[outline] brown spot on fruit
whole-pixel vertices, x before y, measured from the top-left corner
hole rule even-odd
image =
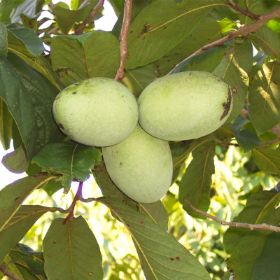
[[[63,130],[64,130],[64,126],[60,123],[59,122],[58,127]]]

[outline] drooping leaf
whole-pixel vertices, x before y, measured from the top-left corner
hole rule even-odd
[[[197,280],[210,279],[209,275],[197,260],[179,243],[170,235],[152,220],[135,209],[130,207],[121,201],[110,198],[103,198],[100,201],[109,207],[114,214],[123,222],[130,232],[138,250],[141,252],[142,256],[145,260],[145,263],[143,267],[149,269],[144,271],[148,279],[155,279],[159,280],[168,279],[188,279]]]
[[[279,254],[278,244],[279,234],[267,231],[250,231],[252,230],[229,228],[224,237],[224,243],[226,250],[230,255],[230,259],[228,261],[229,266],[234,272],[236,279],[249,280],[261,280],[260,275],[266,275],[265,279],[271,280],[278,279],[280,275],[279,267],[279,263],[275,262],[273,258]],[[235,221],[253,224],[267,223],[273,225],[279,225],[280,221],[280,209],[275,209],[280,200],[280,194],[272,191],[260,191],[251,195],[244,209],[235,220]],[[269,269],[265,267],[265,263],[270,263]],[[275,247],[270,245],[275,242]],[[269,246],[271,250],[268,251]]]
[[[19,131],[29,159],[48,143],[56,140],[61,139],[62,135],[56,125],[52,115],[52,104],[56,95],[56,90],[49,82],[14,55],[9,55],[7,60],[6,57],[0,61],[0,81],[1,85],[0,90],[0,95],[6,103],[9,110],[15,121]]]
[[[129,57],[127,63],[127,68],[130,69],[145,65],[157,60],[177,46],[185,37],[189,35],[198,23],[212,8],[225,5],[224,1],[220,0],[196,0],[186,1],[188,0],[174,1],[156,0],[142,10],[133,21],[131,26],[129,40],[128,44],[129,48]]]
[[[47,145],[33,158],[32,162],[40,166],[44,170],[49,172],[60,173],[68,177],[72,180],[74,178],[78,180],[83,181],[89,176],[94,165],[101,161],[101,152],[97,148],[80,145],[76,143],[71,143],[65,142],[63,143],[56,143]]]
[[[53,38],[51,44],[52,51],[51,58],[53,68],[58,74],[65,85],[69,85],[75,82],[97,76],[100,77],[114,77],[119,63],[119,44],[117,39],[111,32],[95,31],[94,31],[78,36],[58,36]]]
[[[81,216],[77,218],[64,222],[64,219],[58,219],[54,220],[49,229],[43,242],[45,265],[45,271],[48,279],[53,280],[85,279],[102,280],[103,275],[102,266],[102,258],[98,244],[92,232],[89,228],[86,222]]]
[[[3,147],[5,150],[9,149],[12,137],[13,124],[13,120],[10,113],[7,108],[6,104],[0,98],[0,137],[1,143]]]
[[[20,173],[24,172],[27,168],[29,164],[26,158],[25,152],[22,146],[17,147],[14,151],[7,154],[2,158],[2,164],[10,171],[14,173]]]
[[[19,207],[15,213],[3,227],[1,227],[0,234],[0,264],[3,259],[9,252],[13,248],[14,248],[19,241],[23,238],[26,233],[37,220],[44,214],[50,211],[54,212],[58,209],[40,206],[22,205],[24,206]],[[1,196],[1,201],[3,201],[2,198]],[[2,219],[2,213],[1,216]]]
[[[97,2],[97,0],[92,0],[94,1],[88,1],[87,5],[80,9],[74,10],[70,10],[69,8],[65,7],[62,6],[61,3],[56,4],[53,10],[57,23],[60,29],[66,34],[68,33],[75,23],[83,22],[87,17],[90,13]]]
[[[249,99],[249,112],[250,118],[257,132],[261,134],[265,132],[270,129],[280,121],[280,88],[279,84],[280,67],[275,63],[270,63],[263,66],[256,74],[250,84]]]
[[[231,86],[233,97],[233,108],[231,114],[229,118],[231,120],[238,116],[240,112],[244,105],[247,93],[248,83],[248,76],[246,72],[242,70],[239,64],[240,52],[244,53],[244,48],[237,44],[235,44],[234,47],[230,47],[225,54],[219,65],[217,67],[212,73],[216,75],[224,80],[228,84]],[[252,64],[252,48],[248,48],[247,51],[246,62],[241,60],[242,63],[247,64]]]
[[[20,26],[16,25],[9,25],[8,28],[8,33],[9,49],[11,49],[16,53],[21,52],[19,53],[23,53],[28,52],[30,55],[35,56],[40,56],[43,52],[44,51],[43,42],[36,34],[33,30]]]
[[[0,56],[6,56],[8,51],[8,34],[7,29],[5,24],[4,26],[4,24],[0,22]]]
[[[260,169],[265,172],[269,174],[273,174],[280,175],[280,148],[274,150],[270,148],[258,148],[253,150],[253,156],[254,160]]]
[[[193,159],[187,168],[179,186],[179,200],[182,204],[185,209],[193,216],[197,216],[188,206],[188,202],[192,204],[193,206],[207,212],[210,202],[210,195],[211,179],[214,169],[215,142],[207,142],[199,146],[195,149],[192,152]]]

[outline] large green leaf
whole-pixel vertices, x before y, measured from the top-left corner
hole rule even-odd
[[[56,95],[56,90],[49,82],[14,55],[9,55],[7,60],[6,57],[0,61],[0,81],[1,85],[0,90],[0,95],[4,100],[16,123],[26,150],[28,158],[30,158],[49,142],[53,142],[62,136],[53,119],[52,114],[52,104]]]
[[[69,31],[73,26],[76,22],[83,22],[87,17],[90,13],[93,8],[96,4],[98,0],[91,0],[87,5],[80,9],[76,10],[71,10],[61,5],[61,3],[56,4],[53,10],[57,23],[59,27],[63,32],[64,33],[68,33]]]
[[[149,270],[144,272],[150,277],[147,279],[155,279],[159,280],[163,279],[178,280],[188,279],[197,280],[210,279],[210,277],[206,271],[192,255],[179,243],[170,235],[151,219],[137,210],[118,200],[110,198],[103,198],[100,201],[109,207],[114,214],[119,220],[123,222],[130,232],[138,250],[140,251],[145,261],[144,267],[148,267]]]
[[[59,75],[64,84],[67,85],[78,81],[97,76],[98,77],[114,77],[118,67],[119,61],[119,44],[117,38],[112,33],[100,31],[93,31],[91,32],[77,36],[58,36],[53,38],[51,44],[52,51],[51,58],[53,68]]]
[[[253,157],[256,163],[261,170],[269,174],[280,175],[280,148],[279,148],[275,150],[268,148],[258,148],[253,150]]]
[[[210,196],[211,178],[215,170],[214,166],[215,144],[214,142],[207,142],[204,144],[199,146],[195,149],[192,152],[193,159],[187,168],[183,177],[180,183],[179,196],[179,200],[183,205],[186,210],[193,216],[197,216],[197,214],[190,210],[187,202],[190,202],[193,206],[202,210],[207,211],[210,203]]]
[[[4,55],[5,56],[7,55],[8,49],[8,34],[6,26],[2,23],[0,21],[0,56]]]
[[[63,142],[65,143],[60,143],[50,144],[46,146],[33,158],[32,162],[40,166],[45,171],[63,174],[65,176],[69,177],[69,180],[75,179],[83,181],[89,176],[94,165],[101,161],[101,153],[98,149],[73,143]]]
[[[217,67],[213,72],[213,73],[221,78],[230,85],[233,93],[233,108],[229,119],[234,119],[240,112],[244,105],[247,94],[248,86],[248,76],[246,72],[241,69],[240,63],[247,65],[252,65],[252,47],[247,48],[247,54],[248,55],[244,56],[244,49],[242,45],[236,44],[235,43],[234,47],[230,47],[225,54],[219,65]],[[246,59],[240,61],[240,57],[244,57]]]
[[[9,222],[18,210],[23,201],[27,198],[32,191],[38,188],[48,181],[52,179],[52,177],[46,176],[38,176],[34,177],[27,177],[18,180],[10,184],[0,191],[0,202],[1,200],[0,209],[0,233],[4,229]]]
[[[184,0],[180,1],[170,0],[156,0],[142,10],[132,22],[128,43],[129,49],[129,57],[127,63],[127,68],[130,69],[145,65],[157,60],[170,51],[180,43],[182,42],[185,37],[192,33],[195,27],[199,22],[212,8],[225,5],[225,1],[221,0]]]
[[[19,241],[23,238],[26,233],[37,220],[44,214],[50,211],[54,212],[58,209],[40,206],[25,205],[18,208],[16,213],[11,217],[7,223],[5,223],[4,227],[1,227],[0,234],[0,264],[3,259],[9,252],[13,248],[14,248]],[[3,201],[2,198],[1,196],[1,201]],[[2,219],[2,213],[1,216]]]
[[[256,74],[250,84],[249,99],[249,110],[250,118],[255,128],[260,135],[270,129],[280,121],[280,89],[279,84],[280,66],[276,63],[270,63],[265,65],[259,70]]]
[[[161,76],[167,73],[183,60],[198,49],[203,46],[211,42],[220,37],[220,29],[218,23],[212,16],[208,15],[199,20],[195,25],[191,33],[187,36],[186,36],[182,42],[156,62],[155,61],[156,68],[160,76]],[[200,56],[204,61],[198,59],[185,62],[176,68],[175,72],[179,72],[185,70],[198,70],[213,71],[216,66],[218,65],[224,54],[224,48],[220,48],[212,52],[207,52],[205,56]]]
[[[24,276],[21,273],[16,265],[14,264],[9,255],[7,255],[1,264],[1,265],[0,276],[1,278],[5,276],[1,274],[1,272],[3,272],[4,271],[7,276],[8,274],[11,276],[10,279],[23,280],[25,280]],[[27,279],[30,280],[34,280],[32,279]],[[11,278],[12,276],[13,278]]]
[[[249,280],[259,280],[263,279],[272,280],[279,279],[280,275],[279,262],[275,262],[274,257],[279,255],[279,233],[277,234],[268,231],[264,232],[241,229],[229,228],[224,237],[224,243],[226,250],[230,255],[230,259],[228,261],[229,266],[234,272],[236,279]],[[280,222],[280,209],[275,209],[280,200],[280,193],[264,191],[261,191],[251,195],[244,209],[234,221],[254,224],[267,223],[267,224],[278,225]],[[264,265],[270,263],[269,269]],[[260,275],[265,275],[265,278],[261,278]],[[275,243],[275,247],[271,245]]]
[[[30,53],[30,55],[34,56],[38,56],[42,54],[44,50],[43,43],[43,42],[36,34],[33,30],[25,28],[21,26],[15,25],[12,25],[8,26],[8,33],[9,49],[11,49],[15,52],[19,52],[23,53],[26,52]]]
[[[89,228],[86,222],[81,216],[72,220],[65,221],[64,219],[58,219],[54,220],[49,229],[43,242],[45,265],[45,271],[48,279],[51,280],[88,279],[99,280],[103,279],[102,262],[102,258],[98,244],[92,232]]]

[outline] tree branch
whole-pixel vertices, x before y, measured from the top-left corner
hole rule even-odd
[[[186,58],[175,66],[169,73],[172,73],[181,63],[185,63],[186,62],[192,58],[205,52],[210,49],[220,46],[224,45],[225,43],[234,39],[234,38],[241,37],[247,37],[250,33],[254,33],[264,25],[270,20],[277,17],[280,17],[280,8],[278,8],[267,14],[259,16],[259,19],[255,22],[249,25],[241,26],[238,30],[231,32],[225,36],[215,41],[205,45],[200,48]]]
[[[120,64],[115,77],[115,80],[120,80],[123,78],[125,69],[125,64],[127,59],[128,53],[128,41],[129,29],[131,20],[132,12],[132,0],[125,0],[124,14],[120,38]]]
[[[81,25],[79,25],[75,31],[75,34],[78,35],[82,33],[85,28],[90,22],[94,21],[95,18],[97,14],[103,7],[105,0],[99,0],[97,4],[95,6],[92,11]]]
[[[247,9],[245,9],[241,7],[233,1],[231,0],[229,0],[228,6],[240,13],[252,19],[257,20],[261,17],[260,16],[256,14],[255,14],[249,10]]]
[[[67,210],[69,213],[65,219],[64,222],[65,223],[69,220],[73,219],[74,215],[74,212],[77,201],[81,200],[82,198],[82,194],[83,182],[79,182],[79,184],[78,189],[72,202],[68,210]]]
[[[253,230],[258,231],[269,231],[276,232],[280,233],[280,227],[267,224],[253,224],[237,222],[228,222],[218,218],[219,217],[214,216],[194,207],[189,201],[185,200],[186,203],[189,208],[195,212],[216,222],[222,225],[227,226],[234,228],[240,228],[247,229],[253,231]]]
[[[0,264],[0,271],[11,280],[21,280],[18,278],[12,273],[8,270],[6,266],[2,264],[1,266]]]

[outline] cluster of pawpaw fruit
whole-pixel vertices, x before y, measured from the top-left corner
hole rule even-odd
[[[168,141],[180,141],[199,138],[216,130],[225,123],[231,111],[232,105],[229,86],[217,77],[210,73],[202,71],[189,71],[165,76],[157,79],[145,88],[138,99],[122,84],[109,78],[93,78],[69,86],[59,93],[54,102],[53,107],[54,118],[61,130],[73,140],[86,145],[102,147],[102,152],[106,168],[113,182],[128,196],[138,202],[151,203],[160,199],[167,191],[171,184],[173,168],[171,152]]]

